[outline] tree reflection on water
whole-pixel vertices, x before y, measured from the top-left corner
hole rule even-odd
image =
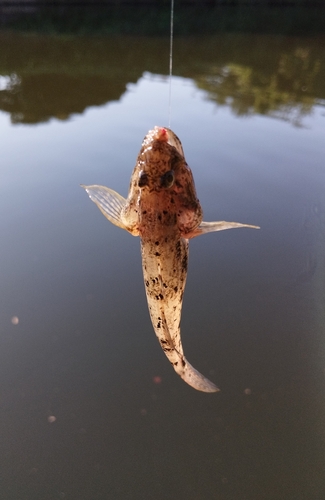
[[[54,117],[63,120],[75,113],[82,113],[90,106],[100,106],[110,101],[119,100],[126,91],[128,83],[136,83],[145,72],[163,75],[168,75],[168,40],[163,37],[157,38],[121,36],[64,36],[35,34],[31,35],[3,32],[0,36],[1,46],[7,48],[0,53],[0,109],[10,114],[12,123],[36,123],[46,121]],[[305,116],[311,113],[314,105],[323,103],[325,98],[325,46],[322,35],[309,38],[269,36],[246,34],[228,34],[205,37],[179,37],[174,44],[174,75],[189,78],[219,106],[228,106],[238,116],[248,116],[254,114],[270,115],[275,118],[287,121],[296,126],[301,126]]]
[[[269,74],[253,67],[233,63],[220,67],[213,67],[209,75],[203,75],[197,79],[198,87],[208,92],[208,97],[220,105],[230,106],[233,111],[237,116],[255,114],[270,115],[276,118],[288,121],[297,126],[301,126],[303,117],[310,114],[315,103],[314,83],[320,70],[321,62],[319,58],[314,59],[309,49],[299,47],[291,52],[278,54],[277,67],[273,73]]]

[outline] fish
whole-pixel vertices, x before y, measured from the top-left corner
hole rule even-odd
[[[202,209],[197,196],[192,172],[186,162],[181,142],[174,132],[166,127],[155,126],[144,138],[131,178],[127,199],[108,187],[97,185],[82,186],[91,199],[110,222],[136,236],[140,236],[143,274],[147,301],[152,325],[161,347],[176,372],[185,382],[198,391],[213,393],[220,390],[215,384],[200,373],[185,358],[182,345],[180,327],[183,298],[187,275],[190,239],[212,232],[234,228],[258,228],[258,226],[227,221],[204,222]]]

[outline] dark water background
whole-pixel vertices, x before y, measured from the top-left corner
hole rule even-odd
[[[233,32],[177,37],[174,42],[174,77],[172,83],[172,127],[181,140],[207,220],[232,220],[261,225],[261,231],[235,230],[208,235],[191,242],[188,281],[184,299],[182,325],[184,351],[190,362],[222,388],[220,394],[202,394],[189,387],[175,374],[159,346],[150,323],[144,291],[138,239],[109,224],[79,187],[79,183],[108,185],[125,196],[138,150],[148,129],[168,122],[168,37],[129,35],[24,33],[7,29],[0,32],[0,231],[0,500],[111,499],[321,500],[325,494],[325,325],[325,169],[325,37],[320,33],[296,36],[272,33]]]

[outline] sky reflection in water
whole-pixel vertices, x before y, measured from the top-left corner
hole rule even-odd
[[[2,195],[0,201],[1,249],[0,384],[2,452],[2,485],[5,499],[167,498],[208,499],[320,499],[323,493],[324,435],[324,172],[323,168],[325,120],[321,97],[298,122],[273,112],[262,114],[251,103],[247,115],[235,113],[231,92],[223,103],[211,98],[212,73],[209,88],[184,75],[172,78],[172,128],[180,137],[207,220],[232,220],[261,225],[261,231],[237,230],[203,237],[191,242],[188,282],[184,299],[182,326],[184,349],[190,362],[217,383],[222,393],[213,396],[198,393],[185,385],[174,373],[156,341],[149,319],[142,280],[139,241],[108,223],[79,188],[79,184],[104,184],[126,195],[133,166],[144,135],[151,126],[168,124],[168,85],[165,77],[151,72],[149,63],[139,79],[127,84],[119,99],[105,104],[85,106],[83,113],[55,113],[36,125],[23,124],[23,114],[11,125],[7,111],[0,114]],[[0,81],[8,87],[7,74]]]

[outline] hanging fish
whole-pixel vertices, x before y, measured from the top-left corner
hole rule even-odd
[[[188,240],[209,232],[241,227],[257,228],[257,226],[225,221],[211,222],[202,222],[202,210],[196,192],[192,173],[185,160],[182,145],[177,136],[170,129],[155,126],[145,137],[131,178],[128,199],[124,198],[116,192],[106,187],[97,185],[83,186],[92,200],[110,222],[136,236],[140,235],[143,273],[148,306],[153,327],[162,348],[175,370],[186,383],[198,390],[205,392],[215,392],[219,390],[214,384],[193,368],[184,355],[181,341],[180,324],[183,295],[187,276],[188,258]]]

